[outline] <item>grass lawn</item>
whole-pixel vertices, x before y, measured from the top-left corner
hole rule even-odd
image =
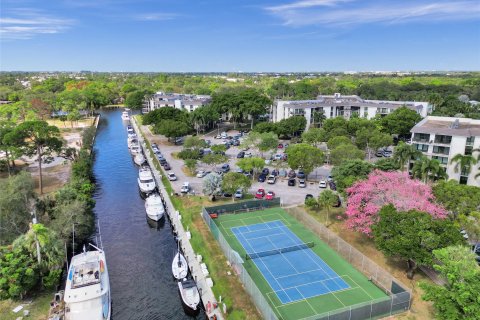
[[[343,259],[331,248],[281,208],[271,208],[266,210],[234,214],[222,214],[214,221],[232,248],[244,257],[246,252],[243,246],[232,232],[232,228],[240,226],[250,226],[256,224],[263,224],[269,221],[282,221],[284,225],[304,242],[315,242],[315,246],[310,249],[319,257],[339,276],[348,284],[349,288],[333,292],[318,294],[306,299],[302,299],[286,303],[281,302],[278,295],[273,290],[266,278],[271,276],[262,272],[253,260],[245,260],[243,265],[278,315],[280,319],[300,319],[351,306],[355,304],[368,302],[374,300],[389,300],[386,294],[371,282],[360,272]],[[276,281],[283,281],[272,274],[285,267],[280,264],[265,265]],[[305,272],[299,272],[307,262],[297,261],[292,265],[295,270],[295,276],[303,277]],[[308,275],[305,282],[301,282],[300,288],[309,283]],[[255,231],[256,236],[260,237],[265,231]],[[263,261],[257,262],[260,266],[268,262]],[[291,262],[292,260],[285,259],[281,261]]]
[[[35,296],[29,298],[24,301],[14,301],[9,299],[0,301],[0,318],[3,320],[14,320],[19,317],[23,316],[23,311],[27,309],[30,313],[27,319],[36,320],[44,320],[48,318],[48,314],[50,306],[50,301],[52,301],[54,297],[54,291],[48,291],[46,292],[42,292]],[[16,313],[12,312],[13,309],[21,304],[24,307],[20,312]],[[31,301],[31,303],[25,303],[27,302]]]

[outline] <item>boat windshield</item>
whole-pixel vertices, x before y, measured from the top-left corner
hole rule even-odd
[[[152,183],[155,181],[152,179],[140,179],[140,182],[143,183]]]
[[[74,267],[73,273],[72,284],[72,289],[90,285],[96,284],[100,282],[100,267],[98,261],[93,261],[91,262],[86,262]]]

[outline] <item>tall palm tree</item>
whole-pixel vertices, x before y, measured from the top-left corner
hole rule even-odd
[[[480,155],[476,158],[472,155],[467,155],[457,154],[450,160],[450,164],[451,164],[455,163],[454,170],[457,174],[460,170],[461,173],[465,173],[465,175],[469,175],[473,167],[478,163],[480,156]],[[475,149],[471,152],[475,151],[478,151],[478,149]]]
[[[421,180],[426,183],[430,180],[433,181],[440,179],[446,179],[447,175],[443,168],[438,160],[434,159],[430,159],[424,156],[417,160],[416,160],[412,168],[413,176]]]
[[[395,147],[393,157],[394,161],[396,161],[400,167],[401,170],[404,171],[406,166],[406,164],[408,164],[411,159],[415,159],[421,155],[421,151],[414,149],[416,148],[412,145],[407,144],[403,142],[401,142]]]
[[[324,112],[322,111],[313,111],[312,116],[313,116],[313,120],[312,125],[314,128],[316,125],[321,126],[323,122],[324,121],[326,120],[326,116]]]
[[[333,191],[329,190],[324,190],[326,191],[321,192],[318,198],[318,203],[320,207],[320,208],[325,209],[326,213],[326,226],[330,225],[329,224],[329,221],[330,211],[334,205],[338,203],[338,197]]]

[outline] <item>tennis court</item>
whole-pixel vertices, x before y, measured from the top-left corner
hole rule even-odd
[[[350,288],[350,286],[318,256],[310,248],[314,243],[306,244],[302,241],[285,226],[281,220],[232,228],[231,230],[246,251],[248,259],[252,259],[279,299],[283,304],[313,297],[328,293]]]
[[[248,212],[233,214],[221,214],[213,221],[233,250],[237,251],[244,261],[243,266],[279,318],[283,320],[294,320],[312,317],[361,303],[368,303],[373,300],[389,300],[388,296],[314,234],[281,208],[277,207],[259,211]]]

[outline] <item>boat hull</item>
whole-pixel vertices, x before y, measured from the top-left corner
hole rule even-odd
[[[188,265],[185,258],[184,257],[181,253],[177,252],[172,262],[172,273],[174,278],[178,280],[181,280],[188,276]],[[178,262],[179,256],[180,254],[181,267],[178,267]]]
[[[184,310],[185,313],[190,316],[195,316],[199,314],[200,310],[200,301],[193,306],[191,306],[185,302],[184,298],[182,294],[182,287],[180,283],[180,281],[178,284],[179,290],[178,290],[180,298],[181,298],[182,306]]]

